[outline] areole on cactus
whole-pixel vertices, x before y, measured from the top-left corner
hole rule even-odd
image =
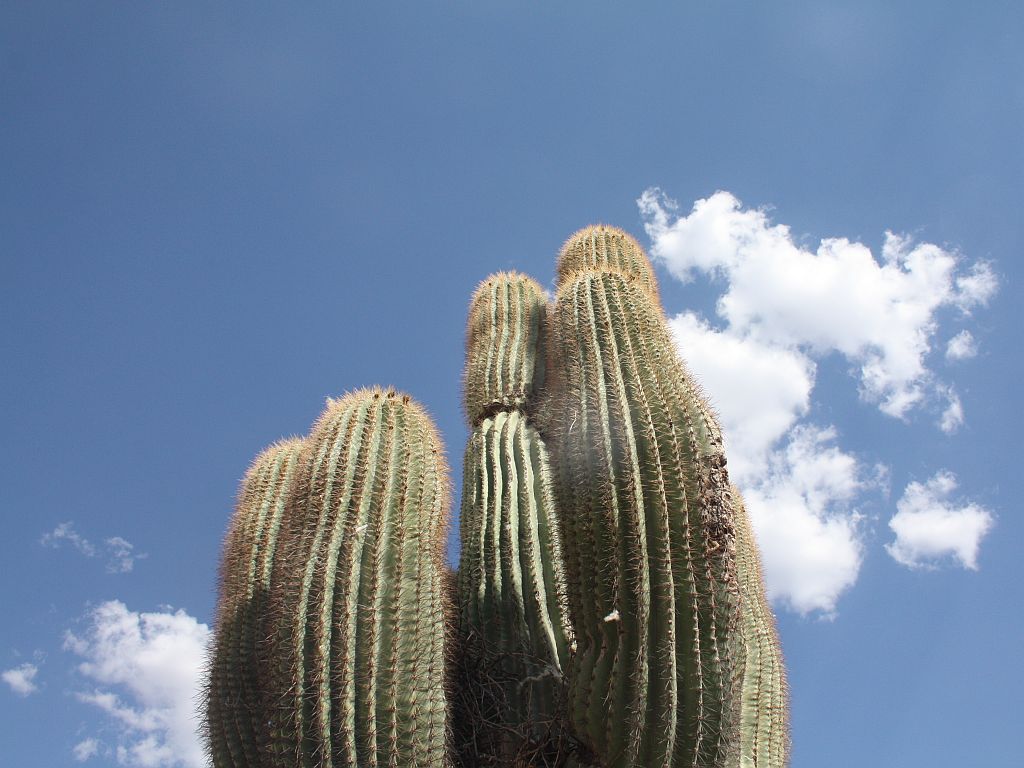
[[[449,482],[440,439],[422,407],[393,390],[370,388],[331,402],[307,438],[273,445],[258,458],[245,479],[224,549],[215,637],[210,652],[205,728],[214,768],[357,766],[531,766],[781,768],[788,752],[785,676],[774,621],[765,597],[759,557],[739,491],[730,486],[719,426],[675,349],[658,297],[653,268],[637,242],[621,229],[597,225],[576,232],[561,249],[553,302],[534,280],[515,273],[497,273],[481,283],[470,304],[463,389],[470,435],[465,454],[457,574],[442,564]]]

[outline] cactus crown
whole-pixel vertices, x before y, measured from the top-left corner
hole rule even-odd
[[[576,273],[587,271],[618,271],[635,279],[657,304],[659,302],[657,284],[650,262],[639,243],[624,230],[606,225],[592,225],[579,230],[568,239],[560,251],[556,269],[558,286],[562,287],[571,280]]]
[[[497,410],[522,407],[531,395],[543,386],[544,368],[543,344],[546,297],[543,288],[533,279],[515,272],[500,272],[482,281],[471,300],[467,328],[467,350],[464,380],[464,402],[468,419],[473,426]]]

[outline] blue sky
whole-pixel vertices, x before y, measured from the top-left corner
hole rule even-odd
[[[240,477],[263,445],[308,430],[327,397],[376,382],[404,388],[427,406],[444,434],[456,479],[465,438],[459,391],[466,305],[474,286],[493,270],[518,268],[551,286],[554,256],[567,235],[593,221],[625,227],[651,251],[682,353],[723,416],[733,477],[742,484],[761,540],[791,680],[793,767],[1006,765],[1018,754],[1022,582],[1020,350],[1021,194],[1024,189],[1024,16],[1013,2],[978,3],[641,3],[617,9],[610,3],[396,3],[381,7],[270,4],[10,2],[0,8],[0,430],[4,579],[0,585],[0,739],[9,765],[202,765],[192,728],[194,682],[214,604],[217,557]]]

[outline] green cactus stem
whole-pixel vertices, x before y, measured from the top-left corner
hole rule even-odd
[[[298,438],[275,443],[257,457],[242,482],[238,502],[227,533],[220,570],[219,589],[214,639],[211,645],[204,713],[204,727],[209,750],[216,768],[256,768],[263,764],[259,746],[263,739],[265,715],[264,701],[255,672],[258,636],[256,629],[259,618],[265,607],[285,502],[293,482],[303,444]]]
[[[418,766],[436,768],[447,764],[446,727],[445,624],[449,598],[443,554],[449,491],[443,448],[429,417],[410,397],[375,387],[355,392],[329,404],[307,441],[303,464],[282,531],[283,556],[276,561],[272,577],[267,649],[263,662],[270,699],[279,703],[271,715],[271,752],[276,765],[327,768],[334,766]]]
[[[741,694],[739,768],[782,768],[786,763],[789,743],[787,689],[781,649],[773,615],[767,602],[758,549],[744,505],[738,489],[733,488],[734,522],[736,541],[738,575],[742,597],[742,634],[745,651]]]
[[[719,427],[678,357],[659,304],[647,280],[651,266],[620,249],[593,246],[596,235],[586,230],[568,243],[560,261],[560,280],[553,314],[551,356],[552,387],[544,404],[556,469],[556,496],[564,531],[569,601],[577,648],[571,662],[568,719],[573,730],[600,766],[724,766],[736,748],[739,697],[737,671],[742,651],[738,638],[740,610],[730,492]],[[599,242],[624,244],[636,241],[603,228]],[[579,271],[569,271],[582,248],[587,262]]]
[[[543,337],[546,302],[543,290],[532,279],[512,273],[500,273],[481,284],[470,306],[464,398],[472,429],[465,456],[461,527],[462,546],[459,576],[460,624],[467,716],[473,720],[473,764],[543,764],[559,737],[559,710],[564,698],[563,671],[568,660],[572,632],[568,623],[559,526],[552,493],[552,482],[546,445],[526,414],[543,374],[537,357]]]

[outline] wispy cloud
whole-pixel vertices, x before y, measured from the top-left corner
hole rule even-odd
[[[885,546],[887,551],[898,563],[915,568],[933,568],[945,561],[955,561],[965,568],[975,570],[981,541],[993,526],[994,520],[990,511],[975,503],[957,504],[949,500],[957,485],[956,477],[949,471],[940,471],[925,483],[910,482],[897,504],[897,512],[888,523],[896,536],[895,541]]]
[[[145,558],[148,554],[135,552],[134,545],[122,537],[116,536],[105,539],[100,546],[95,545],[76,531],[73,522],[68,521],[59,524],[51,531],[43,534],[39,542],[44,546],[57,549],[66,543],[85,556],[91,558],[103,558],[106,562],[105,568],[108,573],[118,574],[131,572],[136,561]]]
[[[947,434],[954,434],[964,423],[964,415],[962,403],[956,391],[951,387],[945,388],[945,395],[947,399],[947,405],[940,418],[938,424],[941,430]]]
[[[0,674],[0,678],[17,694],[21,696],[28,696],[38,691],[38,686],[34,682],[39,670],[37,665],[30,663],[24,663],[16,667],[4,671]]]
[[[57,548],[66,543],[72,546],[87,557],[97,557],[97,552],[94,545],[74,530],[74,525],[70,520],[59,524],[51,531],[42,535],[40,542],[43,546]]]
[[[146,553],[135,553],[133,544],[121,537],[115,536],[105,540],[107,560],[106,569],[108,573],[127,573],[132,571],[136,560],[146,558]]]
[[[124,765],[139,766],[200,768],[206,764],[198,735],[200,691],[209,633],[208,627],[182,611],[143,613],[131,611],[120,601],[108,601],[89,612],[85,632],[66,634],[64,648],[81,659],[77,669],[94,687],[77,693],[77,699],[104,711],[118,732],[117,761]]]
[[[865,493],[878,487],[877,471],[837,445],[841,434],[834,425],[809,423],[818,361],[836,352],[854,364],[861,397],[888,415],[905,420],[916,409],[942,410],[937,423],[949,435],[964,424],[963,407],[953,385],[942,381],[926,364],[938,329],[938,312],[946,308],[962,319],[989,300],[998,288],[994,273],[987,263],[966,264],[958,253],[887,232],[879,260],[866,245],[843,238],[828,238],[812,251],[796,241],[787,226],[773,223],[763,211],[745,208],[729,192],[718,192],[684,212],[658,189],[646,190],[637,202],[652,244],[651,255],[684,283],[702,274],[721,288],[716,306],[718,325],[693,312],[681,312],[669,320],[683,358],[707,391],[724,425],[731,477],[743,490],[764,557],[768,590],[775,602],[802,613],[834,614],[839,596],[856,582],[865,549],[863,515],[857,508]],[[956,357],[974,342],[965,330],[950,341]]]

